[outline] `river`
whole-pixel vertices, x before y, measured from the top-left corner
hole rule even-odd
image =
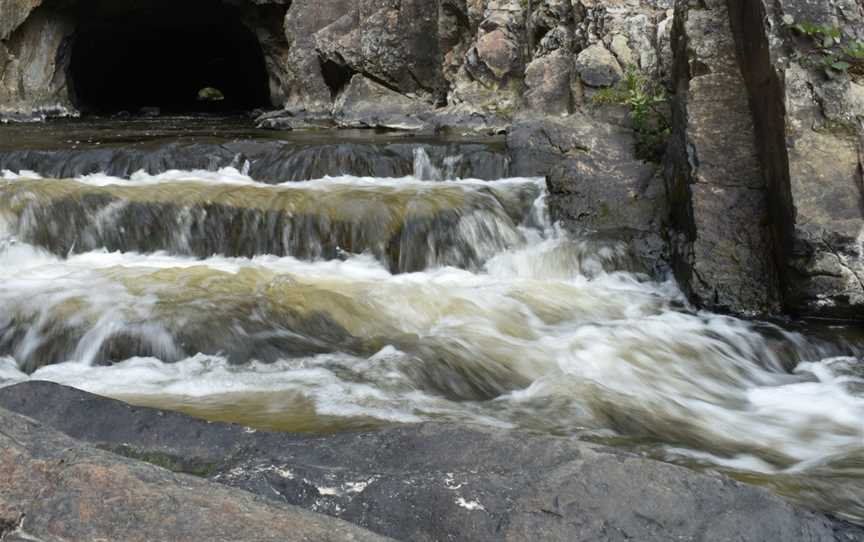
[[[268,171],[249,153],[211,167],[141,171],[127,154],[123,170],[75,172],[60,179],[21,169],[0,174],[0,386],[31,379],[49,380],[138,404],[179,410],[209,419],[237,422],[258,429],[325,432],[436,420],[466,422],[562,435],[604,443],[694,468],[718,471],[771,488],[807,506],[864,523],[864,364],[864,338],[859,330],[826,325],[748,321],[693,309],[672,279],[654,280],[640,273],[623,246],[570,236],[548,221],[545,182],[538,178],[470,179],[471,171],[504,172],[494,151],[447,142],[399,140],[399,152],[359,141],[363,152],[337,163],[373,169],[375,152],[389,154],[391,176],[346,175],[306,146],[280,150],[292,156],[306,151],[307,177],[331,168],[329,177],[277,180],[283,161],[272,161]],[[118,144],[141,146],[125,133]],[[414,173],[401,174],[407,159]]]

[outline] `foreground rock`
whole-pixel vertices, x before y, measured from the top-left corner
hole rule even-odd
[[[510,433],[503,430],[432,424],[329,436],[254,433],[237,426],[204,422],[179,414],[139,408],[49,383],[31,382],[0,390],[0,406],[31,416],[74,437],[123,454],[199,475],[276,500],[332,515],[400,540],[684,540],[801,541],[864,540],[862,531],[794,507],[767,491],[604,448],[566,439]],[[15,445],[26,451],[37,444],[18,428],[22,424],[44,433],[41,427],[8,415],[0,418],[0,429],[22,443]],[[176,510],[164,511],[142,505],[142,517],[164,513],[169,517],[184,517]],[[136,466],[164,483],[164,471]],[[208,503],[223,497],[224,492],[207,490]],[[16,481],[16,496],[30,485],[24,478]],[[206,483],[172,476],[200,490]],[[275,529],[289,520],[259,522]],[[128,461],[116,459],[116,463],[132,470]],[[191,497],[185,504],[202,502]]]
[[[210,540],[214,541],[255,540],[375,541],[383,538],[344,522],[258,497],[254,495],[108,453],[76,441],[38,422],[0,409],[0,540],[125,540]]]

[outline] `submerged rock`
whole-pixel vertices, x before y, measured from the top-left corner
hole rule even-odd
[[[167,540],[187,541],[200,540],[226,541],[243,540],[293,540],[372,541],[385,539],[348,523],[190,476],[179,474],[145,463],[120,457],[74,440],[34,420],[0,409],[0,526],[0,540],[122,540],[126,541]]]
[[[326,513],[400,540],[575,540],[616,541],[630,539],[645,541],[689,540],[800,541],[864,540],[864,530],[794,507],[764,490],[598,446],[565,439],[468,426],[427,424],[366,432],[319,436],[250,432],[239,426],[204,422],[179,414],[136,407],[45,382],[30,382],[0,390],[0,406],[34,418],[76,438],[125,455],[161,463],[180,472],[193,472],[232,487],[242,488],[267,498]],[[8,416],[0,419],[0,429],[8,433]]]
[[[371,188],[367,185],[327,181],[312,185],[285,185],[277,187],[196,182],[161,182],[156,184],[95,186],[72,181],[43,179],[0,182],[0,213],[12,219],[12,231],[24,241],[45,248],[60,256],[105,248],[111,251],[154,252],[160,250],[203,258],[216,254],[233,257],[250,257],[267,254],[311,260],[334,259],[346,254],[370,253],[396,273],[419,271],[433,266],[450,265],[471,269],[480,267],[498,251],[525,243],[518,227],[528,221],[534,201],[542,194],[539,186],[530,180],[520,184],[403,183]]]
[[[450,177],[496,180],[507,176],[508,162],[502,138],[482,136],[462,137],[417,137],[400,134],[376,134],[369,130],[357,131],[323,132],[317,128],[332,127],[335,121],[328,115],[290,115],[284,112],[260,118],[260,122],[279,130],[304,130],[295,132],[256,132],[245,124],[215,129],[207,120],[140,119],[118,126],[115,121],[96,121],[91,124],[60,124],[49,127],[32,125],[0,126],[0,171],[33,171],[44,177],[71,178],[97,173],[126,178],[141,170],[154,175],[172,170],[215,170],[230,167],[243,171],[258,182],[279,183],[345,175],[377,177],[404,177],[415,173],[415,149],[422,148],[434,165],[441,167],[449,157],[459,157]],[[463,118],[460,123],[473,133],[478,126],[488,132],[500,130],[500,124],[490,129],[486,119]],[[450,123],[453,118],[432,116],[428,121],[433,124]]]

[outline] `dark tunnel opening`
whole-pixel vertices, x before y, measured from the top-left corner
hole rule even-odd
[[[135,9],[81,13],[72,48],[69,72],[72,95],[77,107],[85,113],[107,114],[125,111],[135,113],[153,108],[165,113],[237,112],[270,106],[270,90],[264,57],[256,35],[241,22],[239,13],[217,0],[186,0],[179,2],[168,0],[152,0],[133,3]]]

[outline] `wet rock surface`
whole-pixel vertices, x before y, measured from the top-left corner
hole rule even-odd
[[[112,454],[74,440],[37,421],[0,409],[0,475],[3,481],[0,491],[0,539],[7,541],[30,540],[222,540],[338,540],[371,541],[384,539],[347,523],[187,475],[179,474],[145,463]]]
[[[862,530],[797,508],[759,489],[597,446],[565,439],[454,425],[424,424],[371,432],[318,436],[251,432],[239,426],[202,422],[180,414],[141,408],[48,383],[29,382],[0,390],[0,405],[104,449],[208,478],[225,485],[245,489],[272,501],[297,505],[350,521],[384,535],[403,540],[523,540],[530,537],[548,540],[808,540],[864,540]],[[0,416],[5,437],[19,441],[9,449],[35,458],[59,453],[54,447],[81,451],[82,447],[62,437],[35,438],[50,431],[20,417]],[[182,480],[192,490],[207,483],[174,476],[164,471],[106,455],[98,455],[132,473],[125,483],[136,483],[135,473],[147,473],[168,492],[174,487],[164,480]],[[329,535],[338,537],[350,533],[361,541],[363,535],[335,524]],[[278,530],[292,515],[287,513],[263,527]],[[210,524],[212,529],[230,524],[236,517],[229,514]],[[65,472],[92,472],[75,462]],[[207,499],[224,496],[228,490],[208,490]],[[33,529],[40,516],[34,514],[24,528]],[[185,506],[198,505],[200,498],[184,502]],[[267,513],[282,509],[273,504]]]
[[[512,154],[511,173],[517,175],[546,176],[549,190],[549,205],[552,219],[577,235],[592,238],[602,245],[624,246],[638,264],[640,271],[646,271],[655,276],[662,276],[669,265],[669,253],[664,235],[668,213],[665,190],[657,165],[644,162],[633,156],[634,138],[630,130],[586,116],[580,116],[578,122],[560,119],[521,122],[514,125],[508,135],[508,147]]]
[[[422,148],[432,166],[443,168],[445,159],[451,157],[447,174],[454,178],[500,179],[507,176],[508,160],[503,137],[437,137],[402,134],[376,134],[368,130],[320,131],[258,131],[247,119],[225,118],[177,118],[123,121],[104,119],[85,121],[57,121],[47,125],[0,125],[0,171],[32,171],[44,177],[69,178],[98,173],[125,178],[140,170],[154,175],[175,169],[212,171],[232,166],[260,182],[279,183],[342,175],[386,177],[403,177],[415,172],[416,149]],[[300,117],[291,121],[309,122],[313,120]]]
[[[44,179],[0,185],[0,193],[7,201],[0,208],[19,219],[11,226],[21,239],[62,256],[97,250],[144,252],[164,251],[203,258],[216,254],[232,257],[287,256],[308,260],[337,259],[348,254],[371,254],[395,273],[419,271],[435,265],[451,265],[472,269],[481,268],[490,254],[472,242],[504,247],[526,242],[517,228],[529,220],[532,202],[540,195],[540,186],[529,180],[516,189],[502,190],[480,184],[467,188],[439,185],[433,193],[426,187],[406,183],[382,193],[371,193],[367,188],[322,181],[311,187],[307,185],[272,187],[208,186],[204,183],[170,183],[157,187],[96,187],[77,182]],[[464,231],[466,223],[484,224],[479,233]],[[330,194],[321,195],[322,182],[334,188]],[[27,201],[22,205],[8,205],[13,201]]]

